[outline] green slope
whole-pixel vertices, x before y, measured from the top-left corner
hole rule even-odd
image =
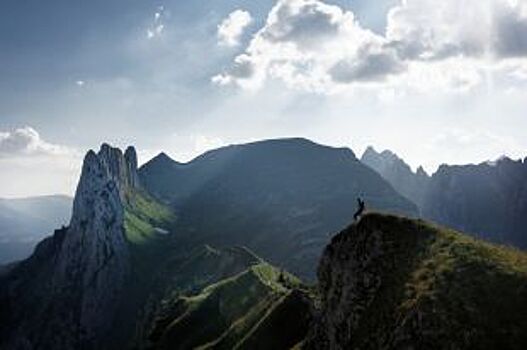
[[[321,320],[310,336],[308,347],[317,349],[336,343],[345,348],[377,349],[385,348],[460,349],[525,349],[527,345],[527,261],[527,254],[511,248],[489,244],[449,229],[434,226],[422,221],[377,214],[370,214],[335,237],[326,249],[319,267],[319,280],[323,307]]]
[[[196,294],[188,296],[180,296],[171,300],[165,300],[165,312],[160,312],[163,317],[158,319],[150,337],[155,349],[253,349],[257,348],[274,349],[288,349],[304,339],[310,319],[310,301],[306,293],[299,290],[301,283],[296,277],[280,271],[263,261],[236,275],[222,280],[205,288]],[[296,322],[289,329],[285,326],[292,321]]]

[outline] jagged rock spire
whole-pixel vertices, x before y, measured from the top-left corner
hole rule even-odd
[[[90,339],[98,339],[111,329],[113,317],[117,309],[125,281],[128,275],[130,266],[129,251],[125,236],[124,220],[126,197],[129,191],[138,187],[137,160],[135,150],[130,146],[124,156],[120,149],[103,144],[97,154],[91,150],[85,156],[82,172],[75,196],[71,222],[61,247],[53,277],[53,287],[64,291],[64,299],[72,301],[72,305],[64,305],[65,309],[64,313],[75,327],[70,329],[71,343],[96,348],[95,344],[90,344]],[[68,309],[77,310],[75,314],[68,314]]]

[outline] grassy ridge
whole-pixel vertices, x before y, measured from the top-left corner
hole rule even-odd
[[[365,216],[357,223],[335,236],[325,252],[319,271],[319,276],[324,318],[328,324],[321,324],[322,336],[309,341],[309,348],[316,348],[317,343],[328,341],[323,335],[339,340],[343,347],[367,349],[390,348],[455,349],[527,349],[527,317],[524,311],[527,307],[527,254],[518,250],[481,241],[452,230],[436,226],[423,221],[373,213]]]
[[[164,349],[176,348],[181,349],[254,349],[254,343],[264,344],[274,341],[273,349],[287,349],[302,340],[307,331],[307,322],[298,322],[295,332],[287,332],[279,337],[268,337],[276,330],[284,326],[284,321],[301,317],[305,320],[309,319],[309,303],[300,292],[291,288],[301,288],[301,283],[297,278],[281,271],[266,263],[261,262],[234,276],[220,281],[205,288],[196,295],[179,297],[174,308],[174,319],[161,330],[156,329],[159,339],[155,348]]]

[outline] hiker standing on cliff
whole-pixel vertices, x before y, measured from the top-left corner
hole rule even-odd
[[[358,199],[357,197],[358,208],[355,214],[354,215],[354,220],[357,221],[362,215],[365,209],[365,202],[359,197]]]

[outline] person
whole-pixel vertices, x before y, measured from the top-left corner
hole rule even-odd
[[[358,208],[355,214],[354,215],[354,220],[357,221],[362,215],[365,209],[365,202],[359,197],[358,199],[357,197],[358,207]]]

